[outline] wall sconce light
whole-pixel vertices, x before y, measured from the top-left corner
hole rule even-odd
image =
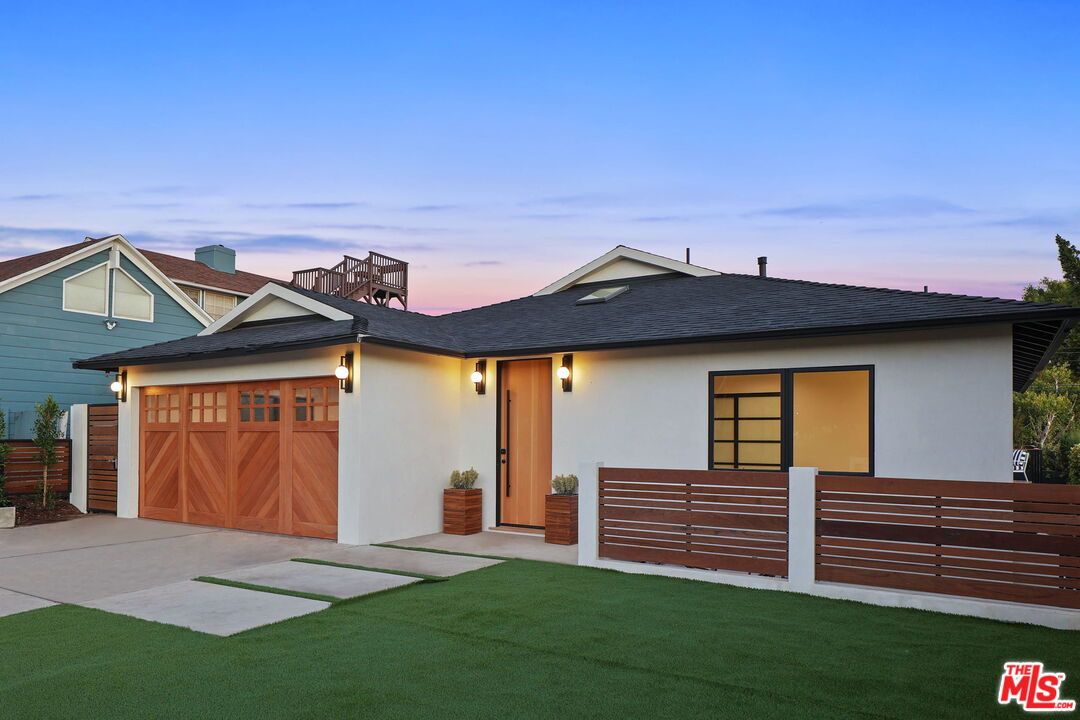
[[[340,361],[339,365],[334,372],[335,377],[339,380],[339,388],[346,393],[351,393],[353,389],[353,352],[349,351],[340,357]]]
[[[562,388],[564,392],[568,392],[572,391],[573,374],[572,370],[573,362],[573,354],[567,354],[563,356],[561,364],[557,371],[557,377],[562,381]]]
[[[126,370],[117,373],[115,378],[110,384],[109,388],[111,392],[115,393],[120,402],[126,402],[127,396],[127,391]]]
[[[471,373],[470,380],[475,384],[476,394],[483,395],[486,391],[486,360],[478,360],[475,366],[475,370]]]

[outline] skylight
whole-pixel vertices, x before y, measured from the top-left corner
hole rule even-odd
[[[582,305],[600,303],[606,302],[621,294],[629,289],[628,285],[600,288],[576,301],[575,305]]]

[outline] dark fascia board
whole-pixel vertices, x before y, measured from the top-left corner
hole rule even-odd
[[[1028,320],[1074,320],[1080,316],[1080,308],[1067,311],[1035,313],[1011,313],[993,317],[983,316],[950,319],[939,321],[908,321],[847,326],[831,326],[731,334],[603,343],[541,346],[508,349],[470,350],[464,357],[505,357],[523,355],[560,353],[593,350],[625,349],[639,347],[695,344],[760,340],[775,340],[885,333],[889,332],[979,325],[1008,324]]]
[[[1077,323],[1077,319],[1066,319],[1061,324],[1053,339],[1046,349],[1042,356],[1023,385],[1013,389],[1018,392],[1023,392],[1028,389],[1038,374],[1043,370],[1053,357],[1064,341],[1069,332]]]
[[[357,342],[357,334],[350,334],[292,343],[284,343],[256,348],[246,347],[230,348],[217,351],[180,354],[165,356],[128,359],[119,364],[116,360],[93,362],[92,359],[76,361],[71,365],[77,369],[101,370],[107,372],[114,372],[124,367],[176,363],[260,354],[264,354],[329,346]]]

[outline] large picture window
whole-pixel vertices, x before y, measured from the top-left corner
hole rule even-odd
[[[855,367],[790,369],[747,372],[715,372],[710,374],[710,468],[715,469],[783,470],[791,466],[810,466],[829,473],[872,474],[873,393],[873,368],[864,366]]]

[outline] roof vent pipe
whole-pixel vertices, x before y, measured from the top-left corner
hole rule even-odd
[[[767,256],[761,256],[757,258],[759,274],[760,277],[766,277],[767,275],[766,269],[767,263]]]

